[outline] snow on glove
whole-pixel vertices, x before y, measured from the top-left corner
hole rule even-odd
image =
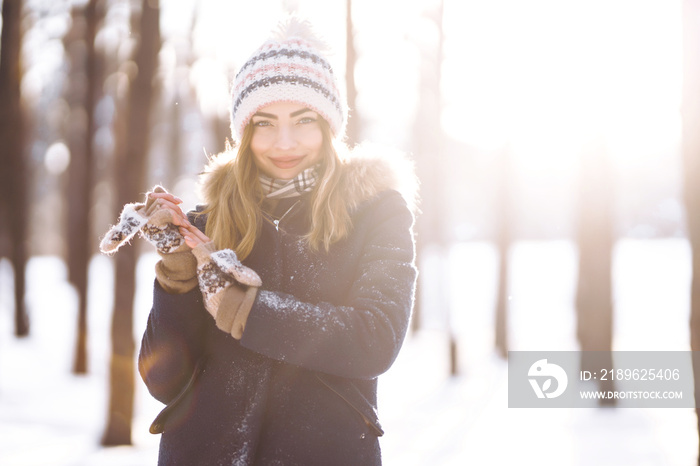
[[[118,250],[121,246],[129,241],[139,231],[141,227],[145,225],[148,219],[139,213],[137,210],[145,205],[136,203],[125,205],[120,215],[119,221],[116,225],[112,226],[100,243],[100,251],[106,254],[112,254]]]
[[[197,260],[197,273],[199,285],[207,311],[216,319],[218,310],[225,292],[228,287],[240,285],[244,287],[259,287],[263,283],[256,272],[242,264],[238,259],[234,251],[227,249],[216,251],[213,242],[198,244],[192,251]]]
[[[140,231],[142,236],[154,245],[161,254],[167,254],[186,247],[184,239],[180,233],[178,227],[173,224],[172,214],[169,210],[160,208],[155,199],[149,198],[147,193],[145,203],[133,203],[125,205],[119,218],[119,222],[109,230],[100,243],[100,250],[106,254],[113,254]],[[152,192],[163,193],[168,192],[160,186],[155,186]]]

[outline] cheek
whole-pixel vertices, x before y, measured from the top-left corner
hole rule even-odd
[[[314,130],[309,132],[306,136],[305,141],[305,145],[311,150],[316,152],[320,151],[323,144],[323,134],[319,128],[315,128]]]
[[[261,157],[263,153],[267,151],[270,145],[268,139],[270,138],[266,138],[264,134],[259,134],[261,132],[255,131],[252,136],[250,144],[250,148],[252,152],[256,158]]]

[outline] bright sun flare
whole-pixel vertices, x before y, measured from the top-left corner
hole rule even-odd
[[[484,149],[497,149],[509,143],[517,154],[526,157],[531,164],[547,164],[553,157],[572,156],[589,140],[603,138],[611,155],[620,162],[672,152],[678,143],[680,131],[681,53],[680,2],[618,0],[614,1],[596,0],[583,2],[495,0],[487,2],[447,2],[445,19],[446,59],[443,82],[446,98],[442,124],[450,136]]]

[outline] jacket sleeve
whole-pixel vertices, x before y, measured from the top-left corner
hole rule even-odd
[[[139,373],[153,397],[166,404],[173,400],[191,377],[195,365],[203,352],[202,344],[205,320],[209,315],[203,310],[201,295],[197,287],[187,293],[179,294],[169,294],[155,280],[153,304],[142,341],[138,362]]]
[[[325,302],[315,304],[303,302],[288,294],[263,289],[259,291],[248,319],[241,343],[245,347],[272,358],[312,370],[345,377],[371,379],[386,371],[394,361],[404,340],[411,312],[417,273],[414,263],[414,245],[412,233],[413,216],[400,196],[396,193],[383,199],[368,220],[372,226],[364,239],[357,272],[346,300],[340,306]]]

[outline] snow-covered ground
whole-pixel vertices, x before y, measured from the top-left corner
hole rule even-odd
[[[493,355],[493,312],[497,259],[493,245],[467,242],[442,253],[449,259],[443,267],[432,253],[422,262],[424,330],[410,335],[394,367],[380,379],[380,418],[387,434],[382,438],[385,465],[535,464],[540,465],[697,465],[698,440],[693,409],[508,409],[507,404],[507,364]],[[12,275],[7,260],[0,261],[0,465],[15,466],[130,466],[150,465],[156,462],[159,437],[148,434],[148,425],[160,408],[137,378],[136,410],[133,428],[134,447],[100,448],[99,443],[103,430],[106,407],[112,289],[112,269],[110,259],[97,255],[91,265],[92,282],[89,299],[90,375],[78,377],[70,375],[76,320],[76,295],[66,281],[66,266],[55,257],[32,257],[28,269],[28,303],[32,326],[31,337],[19,340],[12,337]],[[688,318],[689,314],[690,249],[685,239],[663,240],[622,240],[616,246],[614,259],[615,323],[615,350],[689,350]],[[518,242],[512,252],[509,338],[512,350],[575,350],[573,303],[576,277],[576,250],[572,242]],[[148,314],[155,256],[146,254],[140,260],[134,334],[138,343]],[[460,376],[449,378],[447,321],[458,341]],[[436,299],[441,289],[450,299]]]

